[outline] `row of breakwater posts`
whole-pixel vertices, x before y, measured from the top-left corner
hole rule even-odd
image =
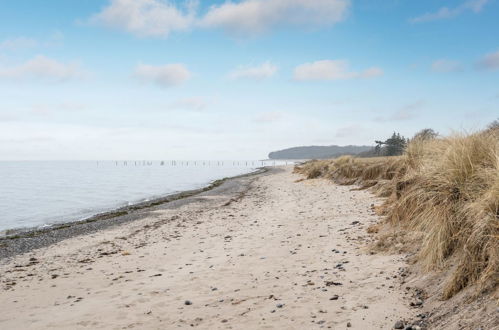
[[[211,166],[225,166],[248,167],[254,167],[277,166],[283,165],[294,164],[294,162],[290,161],[261,160],[257,161],[253,160],[249,161],[202,161],[180,161],[176,160],[162,161],[96,161],[97,166],[111,162],[116,166]]]

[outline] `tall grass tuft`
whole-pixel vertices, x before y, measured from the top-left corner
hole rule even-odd
[[[422,237],[418,260],[426,270],[449,269],[450,275],[446,282],[443,292],[443,298],[449,298],[469,285],[475,285],[479,292],[497,287],[499,279],[499,130],[488,130],[478,133],[426,140],[417,139],[410,142],[404,155],[399,157],[384,157],[369,159],[347,157],[321,162],[321,174],[316,176],[332,179],[341,184],[359,184],[365,187],[370,187],[381,196],[388,197],[385,204],[387,222],[397,228],[417,232]],[[306,175],[315,166],[313,162],[295,170]]]

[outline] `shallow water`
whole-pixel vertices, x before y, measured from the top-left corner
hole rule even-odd
[[[123,206],[182,191],[199,188],[207,185],[214,180],[251,172],[263,165],[279,165],[273,162],[249,161],[198,161],[180,162],[164,161],[141,162],[129,161],[125,162],[101,161],[21,161],[19,162],[0,162],[0,230],[41,226],[84,219],[96,214]]]

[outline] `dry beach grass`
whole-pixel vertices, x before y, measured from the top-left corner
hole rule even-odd
[[[388,197],[379,209],[386,217],[386,221],[399,232],[408,233],[418,237],[419,246],[417,260],[425,270],[449,270],[442,292],[442,298],[448,299],[466,287],[473,285],[476,297],[484,292],[493,293],[497,288],[499,277],[499,131],[495,129],[471,134],[458,134],[448,137],[433,139],[411,141],[404,155],[397,157],[384,157],[368,159],[344,157],[332,160],[312,161],[296,168],[297,172],[305,175],[309,178],[325,177],[341,184],[359,184],[365,188],[369,187],[379,196]],[[390,246],[385,242],[379,242],[379,245]],[[408,240],[406,244],[414,244],[414,240]]]

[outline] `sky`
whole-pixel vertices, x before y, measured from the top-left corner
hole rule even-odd
[[[301,145],[373,145],[374,140],[385,139],[395,130],[408,138],[422,128],[431,127],[443,135],[479,130],[499,116],[499,0],[241,0],[225,1],[111,0],[66,1],[4,0],[0,2],[0,160],[191,159],[264,159],[270,151]]]

